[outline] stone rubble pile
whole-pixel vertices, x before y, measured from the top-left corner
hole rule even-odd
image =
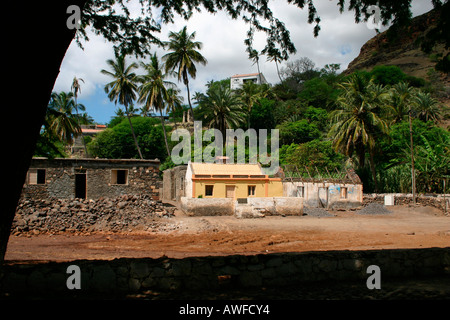
[[[155,218],[169,218],[174,215],[175,207],[167,207],[160,201],[156,201],[147,195],[123,195],[115,198],[83,199],[49,199],[41,200],[21,199],[18,205],[12,227],[12,233],[32,232],[37,233],[70,232],[110,231],[114,232],[136,230],[148,230],[148,227],[154,225]]]

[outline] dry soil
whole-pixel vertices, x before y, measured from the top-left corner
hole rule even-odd
[[[111,259],[125,257],[144,257],[157,258],[163,256],[180,258],[190,256],[272,253],[277,252],[297,252],[327,250],[355,250],[409,248],[450,247],[450,217],[431,207],[389,206],[390,214],[363,215],[353,211],[343,211],[331,212],[334,216],[329,217],[297,216],[286,217],[272,216],[255,219],[240,219],[224,216],[188,217],[177,211],[175,217],[155,219],[153,228],[149,231],[133,231],[118,233],[105,233],[99,232],[87,234],[64,233],[60,234],[25,234],[10,236],[5,260],[38,260],[67,261],[79,259]]]

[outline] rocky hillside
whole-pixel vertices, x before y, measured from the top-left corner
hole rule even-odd
[[[440,101],[448,107],[450,106],[450,78],[448,74],[434,71],[431,75],[429,70],[434,70],[435,65],[440,57],[444,57],[450,50],[445,49],[444,43],[436,43],[430,52],[427,53],[422,50],[422,44],[429,39],[429,33],[436,25],[439,17],[439,13],[436,9],[422,15],[413,18],[409,26],[400,28],[394,31],[392,27],[384,32],[377,35],[365,43],[361,48],[360,53],[349,65],[347,69],[343,73],[348,74],[356,70],[369,70],[378,65],[395,65],[401,68],[407,74],[412,76],[419,77],[431,82],[433,86],[437,89],[436,96]]]
[[[429,12],[412,19],[410,25],[394,32],[390,29],[377,35],[365,43],[361,48],[359,56],[352,61],[345,72],[350,73],[358,69],[369,70],[377,65],[397,65],[407,74],[418,77],[426,78],[428,70],[435,67],[437,56],[444,55],[449,51],[444,48],[444,43],[438,43],[431,52],[426,53],[421,50],[421,44],[427,38],[427,34],[435,25],[439,14],[435,9]]]

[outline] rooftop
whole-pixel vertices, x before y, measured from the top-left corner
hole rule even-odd
[[[230,78],[248,77],[257,76],[260,74],[256,73],[252,73],[248,74],[240,74],[234,75]]]
[[[262,171],[259,164],[227,164],[205,163],[191,163],[191,167],[194,174],[223,175],[228,175],[232,174],[237,175],[261,175]]]

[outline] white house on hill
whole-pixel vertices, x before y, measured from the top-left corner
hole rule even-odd
[[[266,84],[268,83],[262,73],[253,73],[249,74],[245,74],[233,75],[230,82],[231,84],[231,90],[241,89],[244,83],[249,81],[253,82],[257,84]]]

